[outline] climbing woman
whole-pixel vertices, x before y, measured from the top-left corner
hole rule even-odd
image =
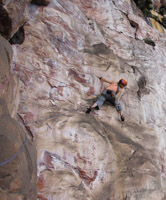
[[[121,95],[123,90],[127,85],[127,81],[124,79],[120,79],[118,83],[114,82],[107,81],[106,79],[102,78],[99,79],[104,82],[109,83],[109,85],[97,98],[97,101],[91,106],[87,109],[86,113],[90,113],[92,109],[96,109],[99,110],[102,105],[103,105],[105,101],[107,101],[114,105],[116,109],[119,114],[120,119],[123,121],[125,120],[124,116],[122,114],[122,108],[119,102],[119,99]]]

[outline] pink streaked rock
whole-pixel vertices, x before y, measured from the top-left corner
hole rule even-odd
[[[54,0],[46,7],[39,7],[31,4],[28,22],[24,25],[25,35],[25,40],[23,44],[14,46],[14,61],[13,70],[18,75],[20,91],[18,113],[24,117],[36,138],[35,142],[37,150],[39,199],[68,200],[108,200],[140,199],[144,200],[151,199],[158,200],[164,198],[166,185],[165,176],[165,128],[165,96],[166,68],[165,47],[166,41],[165,36],[148,25],[142,16],[138,16],[134,11],[131,1],[125,0],[121,1],[99,0],[92,1],[72,0]],[[114,107],[106,104],[99,111],[93,110],[90,115],[85,114],[86,108],[92,104],[107,84],[100,82],[99,77],[103,77],[111,81],[117,81],[121,78],[125,78],[128,82],[126,92],[121,101],[126,121],[123,123],[118,120],[118,115]],[[144,42],[144,38],[151,38],[155,44],[154,48]],[[138,26],[133,26],[134,22]],[[160,156],[162,151],[162,160]]]

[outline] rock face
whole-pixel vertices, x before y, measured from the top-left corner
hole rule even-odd
[[[166,157],[165,120],[166,105],[165,100],[166,79],[164,75],[166,71],[166,35],[149,26],[133,1],[125,0],[89,0],[85,1],[79,0],[53,0],[45,7],[30,4],[29,17],[24,27],[25,41],[20,45],[13,45],[13,53],[12,70],[17,75],[19,82],[19,103],[16,111],[22,120],[24,127],[35,140],[37,151],[38,183],[38,200],[117,200],[164,200],[166,192],[166,171],[165,161]],[[101,76],[109,80],[117,81],[121,78],[127,79],[128,85],[125,94],[121,100],[126,121],[123,123],[119,121],[114,107],[106,104],[99,111],[95,111],[89,115],[85,114],[86,108],[94,101],[96,96],[102,91],[103,86],[99,80]]]
[[[36,198],[36,151],[34,146],[28,138],[27,134],[24,130],[12,117],[16,117],[16,114],[19,96],[18,89],[18,82],[15,75],[14,76],[10,70],[10,66],[12,57],[12,50],[10,44],[4,39],[0,35],[0,81],[1,79],[0,88],[0,153],[1,151],[0,158],[0,199],[5,200],[35,200]]]
[[[41,5],[46,6],[52,1],[50,0],[33,0],[30,2],[37,5]]]
[[[1,12],[0,21],[0,34],[7,39],[9,39],[19,28],[21,26],[25,23],[26,19],[26,17],[28,14],[28,8],[31,0],[20,0],[22,1],[14,0],[0,0],[0,14]]]

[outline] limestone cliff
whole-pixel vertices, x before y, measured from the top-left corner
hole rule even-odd
[[[165,122],[166,106],[165,100],[166,80],[165,76],[166,68],[166,38],[164,26],[157,21],[162,27],[161,32],[149,25],[148,17],[137,7],[134,1],[125,0],[53,0],[51,1],[32,1],[26,13],[26,23],[21,23],[21,34],[17,33],[15,39],[11,38],[15,32],[9,36],[13,49],[13,56],[11,69],[17,78],[17,94],[14,101],[17,106],[11,105],[10,111],[15,119],[24,126],[26,133],[32,137],[37,153],[38,200],[166,200],[166,155]],[[90,115],[85,114],[86,109],[104,88],[98,77],[103,77],[114,82],[124,77],[128,82],[128,86],[121,100],[126,121],[120,122],[115,108],[106,104],[98,111],[93,111]],[[155,7],[159,1],[153,1]]]
[[[0,78],[1,82],[0,87],[0,153],[1,151],[0,158],[0,200],[15,200],[26,199],[24,200],[36,199],[36,153],[35,148],[31,141],[31,138],[28,139],[28,136],[25,131],[18,122],[12,118],[17,116],[17,112],[19,97],[19,89],[17,77],[13,73],[10,69],[10,66],[12,58],[12,49],[10,44],[4,39],[0,35]]]

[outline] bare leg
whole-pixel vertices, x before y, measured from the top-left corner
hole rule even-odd
[[[92,108],[96,108],[94,107],[98,106],[96,102],[90,107]]]

